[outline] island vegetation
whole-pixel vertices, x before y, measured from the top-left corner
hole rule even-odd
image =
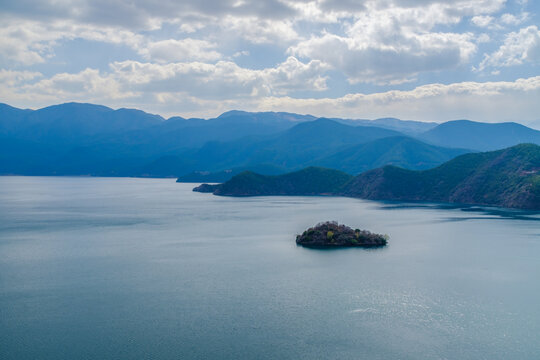
[[[308,229],[296,237],[296,243],[301,246],[312,247],[379,247],[387,245],[388,236],[372,233],[366,230],[354,229],[334,221],[329,221],[320,223],[315,226]]]

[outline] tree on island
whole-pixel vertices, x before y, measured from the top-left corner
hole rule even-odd
[[[389,235],[383,235],[372,233],[366,230],[354,229],[334,221],[320,222],[315,226],[304,231],[301,235],[297,235],[296,242],[299,245],[310,247],[373,247],[386,246]]]

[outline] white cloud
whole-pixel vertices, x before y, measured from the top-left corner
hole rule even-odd
[[[477,69],[481,71],[488,67],[503,67],[519,65],[523,64],[525,62],[536,62],[540,61],[540,30],[534,25],[519,30],[519,32],[512,32],[506,35],[504,42],[499,48],[498,50],[491,54],[485,55],[483,60]]]
[[[374,118],[390,116],[427,121],[442,121],[465,118],[480,121],[492,122],[507,121],[531,121],[538,118],[538,109],[537,100],[540,96],[540,76],[524,79],[519,79],[513,82],[465,82],[446,85],[440,84],[432,84],[420,86],[410,91],[392,91],[370,94],[351,94],[338,98],[310,99],[296,99],[288,97],[271,97],[262,99],[251,109],[263,111],[278,110],[313,114],[319,116],[358,118]]]
[[[203,29],[206,25],[202,22],[196,21],[198,22],[188,22],[181,24],[179,28],[181,32],[186,33],[194,33],[199,30]]]
[[[271,20],[259,19],[255,17],[236,17],[228,16],[220,21],[220,28],[224,31],[231,34],[231,36],[243,38],[254,44],[273,43],[289,43],[299,38],[299,36],[295,30],[291,21],[281,20]]]
[[[507,13],[501,15],[500,21],[504,24],[509,25],[516,26],[521,24],[529,19],[529,14],[526,12],[522,12],[517,16],[513,14]]]
[[[165,112],[171,115],[179,114],[186,116],[211,117],[231,109],[240,109],[250,111],[285,111],[331,117],[358,118],[367,118],[394,117],[424,121],[446,121],[456,119],[468,119],[489,122],[514,121],[527,123],[538,119],[538,99],[540,95],[540,76],[509,82],[465,82],[446,85],[442,84],[432,84],[421,86],[409,91],[391,91],[369,94],[355,93],[336,98],[316,98],[300,99],[286,96],[282,97],[269,96],[246,99],[230,99],[218,102],[207,99],[190,99],[190,103],[186,103],[184,98],[173,95],[167,98],[168,102],[161,107],[148,103],[148,109],[157,112]]]
[[[142,49],[140,51],[146,58],[160,62],[174,62],[190,60],[207,61],[215,61],[223,56],[215,50],[217,46],[216,44],[208,41],[188,38],[180,40],[171,39],[154,42],[151,42]]]
[[[479,34],[476,38],[476,42],[479,43],[486,43],[491,41],[491,39],[489,35],[485,33],[481,33],[483,34]]]
[[[16,71],[12,70],[0,69],[0,83],[9,86],[13,86],[30,81],[43,76],[40,72],[22,71]]]
[[[487,27],[492,24],[493,20],[494,22],[494,17],[486,15],[480,15],[472,17],[471,22],[475,25],[479,27]]]
[[[508,33],[499,49],[486,56],[478,67],[497,77],[503,66],[513,66],[540,61],[539,32],[537,26],[523,26],[538,14],[512,11],[506,0],[223,0],[147,2],[143,0],[17,0],[0,3],[0,67],[0,93],[4,101],[25,102],[24,107],[41,102],[45,105],[68,100],[99,102],[111,105],[142,107],[149,110],[207,115],[232,108],[288,110],[349,117],[373,117],[389,115],[418,118],[462,117],[502,119],[512,111],[526,118],[536,103],[528,100],[539,90],[516,89],[533,78],[507,83],[469,83],[417,86],[413,91],[351,94],[335,99],[349,85],[340,83],[344,77],[349,83],[374,83],[390,89],[392,85],[407,82],[418,85],[427,78],[423,73],[436,72],[441,81],[451,81],[456,74],[461,79],[475,79],[483,75],[470,72],[471,63],[477,64],[477,46],[481,48]],[[86,70],[73,74],[64,71],[45,77],[34,70],[45,72],[60,66],[54,57],[56,49],[75,39],[83,39],[131,48],[130,55],[96,64],[96,56],[89,57],[93,62],[76,64]],[[250,69],[234,63],[257,64],[267,54],[264,64],[271,59],[282,59],[273,67]],[[320,99],[293,99],[318,90]],[[505,97],[516,101],[512,107]],[[356,84],[355,88],[374,88]]]
[[[324,65],[314,62],[304,64],[292,58],[274,68],[259,70],[242,69],[230,62],[219,62],[214,65],[199,63],[180,63],[163,65],[128,61],[113,64],[110,73],[103,73],[90,68],[76,74],[60,74],[34,82],[41,75],[0,72],[0,79],[23,79],[14,81],[0,82],[0,94],[4,100],[15,105],[25,103],[29,97],[37,104],[47,105],[67,101],[92,101],[115,107],[133,106],[165,115],[174,115],[210,117],[234,108],[252,111],[287,111],[313,114],[319,116],[335,116],[353,118],[373,118],[389,116],[429,121],[439,121],[463,118],[487,122],[508,121],[532,121],[538,119],[538,99],[540,95],[540,76],[506,82],[465,82],[450,84],[428,84],[406,91],[395,90],[371,94],[355,93],[336,98],[295,98],[285,95],[290,91],[309,88],[323,90],[326,82],[318,74]],[[229,95],[222,92],[234,92]]]
[[[34,21],[24,21],[6,20],[3,27],[0,28],[0,57],[6,61],[18,65],[30,65],[44,62],[54,54],[53,49],[61,41],[79,38],[88,40],[122,45],[126,45],[135,49],[139,48],[143,42],[144,37],[129,31],[120,29],[103,27],[99,28],[85,25],[78,25],[71,22],[58,21],[49,23]]]
[[[123,87],[137,91],[152,93],[156,92],[187,93],[198,98],[209,99],[219,99],[273,95],[282,95],[292,91],[303,90],[320,91],[326,89],[326,78],[321,75],[327,68],[320,61],[312,61],[305,64],[290,56],[286,61],[273,68],[258,70],[242,68],[232,62],[226,61],[220,61],[215,64],[209,64],[197,62],[187,63],[173,63],[161,65],[149,63],[143,63],[131,61],[117,62],[111,65],[112,72],[110,76],[117,80]]]
[[[289,49],[289,53],[302,57],[320,60],[343,72],[351,83],[367,82],[380,83],[398,83],[408,81],[420,72],[441,70],[454,68],[463,63],[467,62],[476,49],[472,34],[432,33],[423,34],[397,33],[374,30],[369,32],[360,32],[360,36],[343,37],[331,34],[325,34],[299,43]]]
[[[215,64],[208,64],[200,62],[182,62],[163,64],[124,61],[111,64],[109,73],[88,68],[76,74],[62,73],[35,82],[29,81],[41,75],[37,73],[5,71],[0,72],[0,80],[4,79],[0,92],[6,101],[19,101],[23,99],[31,99],[35,102],[89,101],[107,103],[116,99],[152,99],[160,101],[168,96],[183,96],[195,99],[219,101],[229,99],[246,99],[264,96],[280,96],[296,91],[321,91],[326,89],[326,78],[322,74],[328,67],[317,61],[303,63],[290,56],[286,61],[273,68],[258,70],[242,68],[230,61],[219,61]]]
[[[249,56],[250,54],[251,53],[247,50],[245,50],[236,52],[231,56],[234,58],[244,56]]]
[[[171,22],[199,16],[207,19],[212,18],[217,19],[229,15],[241,17],[251,17],[255,16],[262,19],[281,19],[294,16],[295,10],[280,0],[247,0],[243,1],[231,0],[182,1],[170,0],[164,0],[157,2],[142,0],[55,0],[44,1],[18,0],[1,4],[2,13],[11,18],[16,17],[28,19],[40,18],[47,22],[68,19],[80,24],[90,24],[108,27],[121,27],[132,31],[157,29],[164,22]]]
[[[265,79],[265,83],[270,87],[270,94],[285,94],[289,92],[299,90],[322,91],[327,89],[326,82],[327,78],[321,74],[328,69],[328,66],[321,62],[316,60],[311,61],[305,64],[291,56],[285,62],[281,63],[278,67],[266,69],[261,71],[261,76]]]
[[[476,42],[487,41],[485,36],[478,39],[470,32],[461,33],[434,31],[435,27],[439,25],[451,26],[460,22],[464,16],[489,13],[500,9],[504,1],[481,0],[477,1],[422,1],[418,2],[403,0],[399,1],[366,1],[357,10],[350,24],[345,26],[345,34],[327,31],[319,35],[314,35],[289,47],[288,53],[304,58],[320,60],[343,72],[351,83],[370,82],[380,84],[395,84],[413,80],[422,72],[454,69],[468,62],[476,52]],[[476,15],[473,19],[478,23],[488,23],[492,17]]]
[[[132,92],[120,90],[119,85],[114,79],[106,76],[102,76],[98,70],[88,68],[76,74],[62,73],[56,74],[50,78],[41,80],[33,84],[27,84],[19,88],[22,96],[29,95],[44,99],[80,99],[84,98],[97,100],[106,99],[121,99],[132,96]]]

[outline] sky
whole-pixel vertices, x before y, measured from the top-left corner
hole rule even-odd
[[[157,2],[138,0],[18,0],[0,2],[0,102],[23,108],[37,108],[70,101],[97,103],[115,108],[130,107],[165,116],[213,117],[232,109],[251,111],[284,111],[321,116],[370,119],[384,117],[440,122],[455,119],[467,119],[490,122],[513,121],[540,127],[540,1],[534,0],[256,0],[164,0]]]

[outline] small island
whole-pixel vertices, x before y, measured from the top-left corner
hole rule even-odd
[[[334,221],[330,221],[320,223],[315,226],[308,229],[296,237],[296,244],[307,247],[321,247],[325,248],[342,247],[381,247],[387,245],[388,235],[375,234],[365,230],[353,229],[345,225],[341,225]]]

